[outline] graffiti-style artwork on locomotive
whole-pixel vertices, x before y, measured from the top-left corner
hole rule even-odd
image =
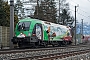
[[[58,46],[65,45],[67,45],[72,43],[72,38],[70,30],[71,30],[70,27],[69,27],[62,25],[57,24],[45,21],[43,21],[36,19],[26,18],[28,19],[23,19],[18,22],[15,29],[15,37],[13,37],[12,41],[15,46],[17,43],[18,47],[30,47],[34,46],[34,47],[43,45],[44,47],[48,45],[53,45],[53,47],[56,43]]]
[[[70,31],[70,27],[65,26],[52,23],[50,24],[51,23],[47,24],[43,24],[45,25],[44,29],[49,32],[47,32],[49,35],[49,40],[53,40],[51,41],[57,40],[62,41],[62,39],[63,39],[67,41],[71,41],[72,39],[71,32]]]

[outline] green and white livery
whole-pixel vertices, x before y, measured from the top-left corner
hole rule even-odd
[[[38,19],[26,18],[27,19],[23,19],[18,22],[15,29],[15,37],[13,37],[12,41],[14,45],[18,45],[18,47],[30,47],[34,46],[34,47],[43,45],[44,46],[49,45],[49,44],[54,46],[56,44],[60,46],[60,45],[65,44],[65,42],[71,43],[72,39],[71,33],[70,32],[70,28],[66,26],[53,23],[45,21],[42,21]]]

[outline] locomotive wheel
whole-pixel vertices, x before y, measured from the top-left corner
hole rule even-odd
[[[73,44],[71,43],[73,42],[69,41],[69,45]]]
[[[33,42],[35,43],[31,43],[30,47],[33,48],[38,48],[39,46],[37,42]]]
[[[56,45],[52,44],[53,47],[56,47],[54,46]]]
[[[68,44],[67,41],[63,41],[63,45],[67,46],[66,45]]]
[[[61,42],[58,42],[58,46],[62,46]]]
[[[44,47],[47,47],[47,44],[44,44]]]
[[[18,43],[18,47],[21,48],[22,48],[22,44]]]
[[[38,48],[39,46],[39,45],[37,41],[34,45],[34,48]]]

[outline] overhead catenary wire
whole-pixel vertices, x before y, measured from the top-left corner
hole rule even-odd
[[[89,14],[90,13],[85,11],[79,7],[80,11],[81,10],[85,13]],[[71,1],[77,5],[78,5],[80,4],[72,0],[68,1],[70,2]],[[69,2],[70,5],[76,7],[70,3]],[[86,0],[89,1],[90,3],[90,0]]]
[[[88,14],[90,13],[83,10],[79,7],[80,10],[84,13]],[[71,6],[75,7],[75,6],[69,3]]]
[[[90,17],[90,16],[86,16],[78,12],[76,13],[78,14],[89,19]],[[75,11],[70,9],[70,10],[75,12]]]
[[[77,5],[80,4],[72,0],[68,1],[70,2],[71,1]]]
[[[84,13],[88,14],[88,16],[86,16],[77,11],[78,14],[87,18],[90,18],[90,17],[89,13],[83,10],[79,7],[79,10],[83,12]],[[70,3],[69,4],[74,7],[76,7]],[[70,9],[70,10],[75,12],[75,11]],[[72,1],[74,0],[69,0]],[[75,3],[77,4],[76,1]]]

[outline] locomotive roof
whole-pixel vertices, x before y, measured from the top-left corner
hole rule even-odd
[[[53,22],[43,21],[38,19],[27,18],[19,20],[19,22],[23,22],[23,21],[33,21],[33,22],[39,22],[40,23],[40,22],[45,25],[47,24],[52,26],[56,26],[57,28],[59,26],[63,28],[68,28],[67,26],[64,25],[60,25],[60,24],[52,23]],[[70,28],[70,27],[69,28]]]
[[[19,20],[19,22],[26,21],[41,21],[37,19],[27,18],[26,18],[24,19]]]

